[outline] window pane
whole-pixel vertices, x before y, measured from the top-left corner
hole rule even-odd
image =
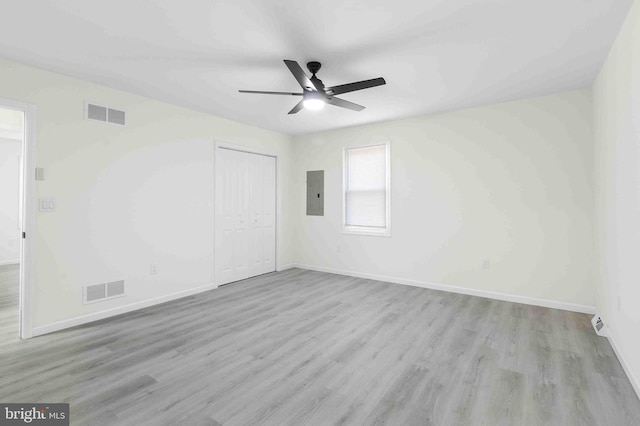
[[[378,227],[384,228],[386,225],[386,196],[384,191],[349,191],[346,196],[347,209],[346,210],[346,224],[350,226],[355,226]]]
[[[347,150],[346,167],[345,224],[351,226],[386,228],[386,145],[372,147],[352,149]]]
[[[384,190],[386,185],[386,179],[385,166],[386,168],[385,154],[386,150],[384,145],[371,147],[347,150],[348,158],[347,162],[348,168],[348,191],[379,190]]]

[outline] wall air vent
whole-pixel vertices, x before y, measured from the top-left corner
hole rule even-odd
[[[107,288],[107,292],[106,297],[108,298],[125,295],[124,294],[124,280],[120,280],[118,281],[110,282],[106,284]]]
[[[88,102],[85,102],[85,118],[91,120],[105,122],[124,126],[126,123],[126,112],[124,111],[103,106]]]
[[[124,280],[120,280],[107,283],[85,286],[83,289],[83,303],[88,304],[110,299],[123,296],[125,295]]]
[[[125,119],[126,115],[124,111],[123,111],[110,108],[108,110],[108,122],[110,123],[122,125],[124,126],[126,123]]]
[[[106,298],[106,288],[105,284],[98,284],[96,285],[85,286],[85,303],[94,302]]]
[[[87,104],[86,112],[86,116],[88,119],[106,122],[107,120],[107,109],[108,108],[92,104]]]

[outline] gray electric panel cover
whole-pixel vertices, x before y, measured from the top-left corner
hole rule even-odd
[[[318,171],[307,171],[307,215],[320,216],[324,216],[324,170]]]

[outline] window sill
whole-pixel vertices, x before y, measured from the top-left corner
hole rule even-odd
[[[391,232],[389,228],[376,228],[358,227],[344,226],[343,231],[344,234],[357,235],[370,236],[387,237],[391,237]]]

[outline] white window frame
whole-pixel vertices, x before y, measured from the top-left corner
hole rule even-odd
[[[343,175],[342,202],[342,213],[343,233],[346,234],[372,236],[391,237],[391,183],[390,179],[391,173],[391,145],[389,141],[367,145],[357,146],[348,146],[343,148],[343,165],[342,169]],[[386,160],[385,169],[386,173],[385,180],[385,194],[386,198],[385,203],[386,210],[385,215],[386,222],[384,228],[361,226],[347,225],[346,220],[347,173],[348,161],[348,150],[385,146],[385,154]]]

